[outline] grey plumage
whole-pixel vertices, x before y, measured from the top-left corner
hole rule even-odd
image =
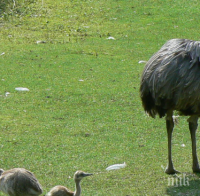
[[[16,168],[9,170],[5,171],[2,169],[0,169],[0,191],[1,191],[9,195],[10,196],[37,196],[41,194],[42,194],[42,189],[40,184],[34,175],[34,174],[27,170],[23,168]]]
[[[179,111],[184,114],[189,115],[200,114],[200,93],[196,90],[200,90],[200,64],[199,60],[200,56],[200,42],[182,39],[174,39],[168,41],[157,53],[153,55],[147,63],[142,76],[140,92],[141,98],[142,99],[145,111],[147,111],[153,118],[157,113],[161,117],[165,116],[167,110],[171,109]]]
[[[171,140],[174,124],[172,115],[174,110],[179,111],[183,115],[188,115],[191,117],[188,119],[192,142],[193,162],[193,172],[200,172],[196,151],[196,139],[195,135],[197,127],[197,121],[200,114],[200,42],[184,39],[172,39],[165,43],[157,53],[156,53],[150,58],[145,67],[142,75],[140,89],[140,95],[144,109],[153,119],[157,114],[161,117],[166,116],[166,122],[168,134],[168,138],[169,164],[166,173],[175,173],[177,172],[173,167],[171,156]]]

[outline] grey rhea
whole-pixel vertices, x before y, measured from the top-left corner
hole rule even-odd
[[[200,42],[186,39],[173,39],[166,42],[157,53],[156,53],[150,58],[145,67],[141,78],[140,91],[140,95],[144,109],[153,119],[158,114],[160,118],[166,116],[166,124],[168,139],[168,165],[165,172],[169,174],[179,173],[174,168],[172,158],[172,134],[174,126],[173,111],[178,111],[182,115],[190,116],[188,120],[192,144],[193,172],[200,172],[196,149],[196,132],[198,125],[198,118],[200,115]]]
[[[23,168],[15,168],[13,169],[12,169],[5,171],[2,169],[0,169],[0,191],[1,191],[10,196],[39,196],[41,193],[42,195],[42,188],[40,184],[34,175],[34,174],[27,170]]]
[[[54,187],[48,192],[46,196],[80,196],[81,194],[81,188],[80,183],[82,179],[83,178],[94,174],[88,173],[86,173],[82,171],[76,171],[74,175],[75,186],[75,190],[74,192],[70,190],[64,186],[58,185]]]

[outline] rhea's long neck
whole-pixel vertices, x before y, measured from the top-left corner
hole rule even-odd
[[[75,193],[74,191],[74,196],[80,196],[81,194],[81,189],[80,180],[75,180],[76,188]]]

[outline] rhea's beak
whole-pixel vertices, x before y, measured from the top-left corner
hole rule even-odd
[[[84,177],[85,177],[93,175],[92,173],[84,173]]]

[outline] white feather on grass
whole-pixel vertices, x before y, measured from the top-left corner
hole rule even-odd
[[[112,170],[120,169],[126,167],[126,163],[125,162],[122,164],[115,164],[110,166],[106,168],[107,171]]]
[[[29,91],[29,89],[28,88],[20,87],[16,87],[15,90],[20,91]]]

